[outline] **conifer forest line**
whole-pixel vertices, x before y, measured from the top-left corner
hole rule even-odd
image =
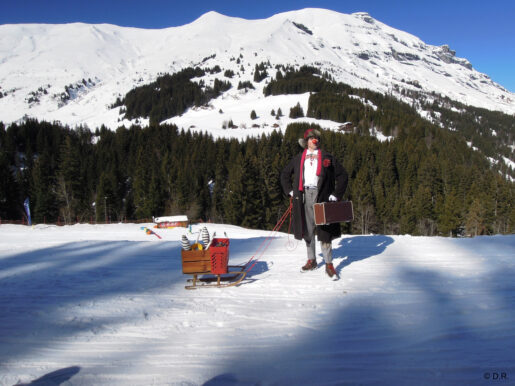
[[[0,217],[2,221],[23,219],[23,200],[30,198],[33,223],[111,222],[140,220],[165,215],[186,214],[190,219],[237,225],[250,228],[271,229],[288,206],[288,198],[280,191],[279,174],[290,158],[301,150],[297,141],[309,126],[306,122],[290,124],[284,134],[277,132],[241,141],[234,139],[215,139],[207,134],[186,132],[169,125],[134,126],[113,131],[103,127],[93,132],[86,128],[71,129],[60,124],[28,120],[6,127],[0,123]],[[349,185],[344,198],[354,201],[355,221],[341,225],[343,232],[354,234],[380,233],[385,234],[440,235],[446,236],[513,233],[515,227],[514,184],[493,169],[481,154],[470,149],[464,141],[452,133],[419,120],[399,129],[392,140],[381,142],[373,137],[357,133],[342,133],[322,130],[322,146],[340,160],[349,174]]]

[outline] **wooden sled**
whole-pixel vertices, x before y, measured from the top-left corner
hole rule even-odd
[[[239,284],[244,279],[246,275],[246,271],[244,271],[245,266],[228,266],[230,271],[225,274],[208,274],[202,277],[198,277],[199,274],[193,274],[193,278],[186,281],[193,284],[185,286],[186,289],[207,288],[221,288],[235,286]]]
[[[182,250],[181,252],[183,273],[193,275],[192,279],[186,280],[192,284],[185,286],[186,289],[207,288],[221,288],[239,285],[246,275],[245,266],[228,266],[229,252],[229,238],[214,238],[211,243],[208,249],[202,250]]]

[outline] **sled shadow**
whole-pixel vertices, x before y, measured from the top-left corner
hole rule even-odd
[[[269,269],[268,263],[266,262],[261,261],[257,261],[253,267],[254,262],[250,263],[248,268],[246,268],[251,270],[247,273],[246,277],[249,278],[263,273],[268,271]]]
[[[240,285],[245,285],[253,283],[260,280],[257,276],[269,270],[269,267],[267,262],[259,261],[257,261],[253,267],[253,262],[250,263],[248,268],[247,267],[247,273],[245,277],[245,278]],[[248,269],[250,269],[249,273]]]
[[[242,265],[247,264],[247,269],[255,264],[247,275],[247,277],[263,273],[269,270],[268,264],[264,261],[262,261],[266,255],[268,241],[266,237],[255,237],[257,238],[241,239],[237,239],[231,240],[230,251],[229,264],[233,264]]]
[[[354,263],[380,254],[384,252],[388,246],[394,242],[393,238],[383,235],[375,235],[371,236],[355,236],[341,239],[338,246],[335,249],[333,246],[333,260],[335,259],[344,258],[335,268],[338,273],[346,267]]]

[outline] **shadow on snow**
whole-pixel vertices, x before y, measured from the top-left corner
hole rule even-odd
[[[346,267],[355,262],[361,261],[371,257],[379,255],[386,250],[386,248],[394,242],[394,241],[391,237],[382,235],[375,235],[371,236],[354,236],[341,239],[339,245],[333,248],[333,259],[337,259],[339,257],[345,257],[340,263],[335,266],[335,270],[339,273]]]
[[[77,366],[73,366],[67,368],[61,369],[47,374],[29,383],[18,383],[14,386],[55,386],[60,385],[70,380],[74,375],[78,374],[81,368]]]
[[[180,298],[189,275],[182,274],[181,247],[178,241],[155,242],[113,241],[79,241],[0,257],[0,310],[0,370],[3,362],[14,359],[46,346],[51,342],[89,330],[95,333],[108,326],[134,321],[136,317],[146,317],[143,311],[140,316],[133,313],[111,316],[107,314],[70,320],[70,308],[84,307],[86,311],[98,301],[104,301],[109,298],[154,293],[158,289],[171,289],[170,296]],[[262,243],[265,238],[231,240],[236,251],[242,249],[243,253],[233,253],[228,264],[245,264],[253,255],[243,251],[251,251]],[[241,285],[255,281],[252,277],[268,270],[266,262],[258,261],[250,274]],[[26,339],[36,335],[38,339]]]
[[[275,346],[265,345],[261,347],[259,340],[247,343],[249,356],[239,353],[215,376],[208,380],[204,385],[252,385],[270,382],[272,384],[340,384],[453,385],[457,384],[482,385],[490,379],[507,381],[515,379],[515,287],[514,237],[488,239],[479,245],[472,239],[448,239],[473,256],[480,248],[485,260],[483,269],[475,274],[448,273],[443,267],[420,266],[416,264],[400,263],[388,279],[385,290],[335,296],[332,300],[333,310],[324,316],[318,316],[314,325],[288,337],[278,336]],[[338,267],[343,273],[349,264],[380,254],[394,240],[386,236],[359,236],[343,239],[335,250],[338,256],[348,256]],[[318,296],[303,297],[301,301],[317,303]],[[275,321],[270,319],[270,328],[274,329]]]
[[[515,378],[515,328],[513,322],[515,318],[515,267],[512,259],[488,255],[488,245],[509,256],[515,254],[514,237],[488,239],[481,253],[488,258],[497,259],[495,264],[474,276],[447,274],[445,270],[406,264],[398,266],[386,283],[386,291],[333,296],[331,312],[316,315],[317,323],[309,328],[298,326],[290,334],[278,335],[273,344],[260,345],[260,338],[252,334],[245,339],[225,365],[220,365],[218,374],[207,381],[206,385],[227,384],[256,384],[264,381],[279,384],[429,384],[484,384],[484,374],[505,373],[511,379]],[[55,313],[66,313],[67,307],[112,295],[139,294],[171,286],[179,289],[172,295],[181,297],[185,280],[181,267],[179,242],[80,242],[19,254],[0,261],[0,322],[1,360],[20,356],[97,325],[120,323],[133,316],[123,316],[60,328],[47,328],[55,319]],[[355,262],[380,255],[394,240],[386,236],[356,236],[342,239],[333,252],[335,258],[344,257],[337,267],[345,281],[345,268]],[[235,264],[245,263],[264,239],[230,240],[238,252],[231,255]],[[479,245],[473,239],[449,240],[474,255]],[[32,333],[35,329],[40,333],[39,343],[18,344],[17,339]],[[300,300],[317,305],[320,294],[313,291]],[[266,263],[258,262],[254,275],[268,270]],[[274,331],[277,321],[270,319],[270,332]],[[20,314],[18,308],[21,301],[27,314]],[[15,332],[15,336],[4,336],[6,332]],[[23,285],[16,285],[22,277]]]

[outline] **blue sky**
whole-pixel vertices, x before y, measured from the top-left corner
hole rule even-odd
[[[19,23],[66,23],[71,22],[104,23],[143,28],[162,28],[183,25],[193,21],[206,12],[213,10],[225,15],[253,19],[267,18],[277,13],[310,7],[329,9],[344,13],[365,11],[378,20],[393,27],[415,35],[428,44],[437,45],[447,44],[455,51],[457,56],[467,58],[478,71],[488,74],[492,79],[514,93],[515,90],[515,1],[511,0],[445,0],[389,0],[325,0],[316,1],[292,0],[279,1],[261,0],[249,2],[240,0],[218,1],[193,0],[195,1],[155,0],[139,1],[131,0],[4,0],[0,5],[0,24]]]

